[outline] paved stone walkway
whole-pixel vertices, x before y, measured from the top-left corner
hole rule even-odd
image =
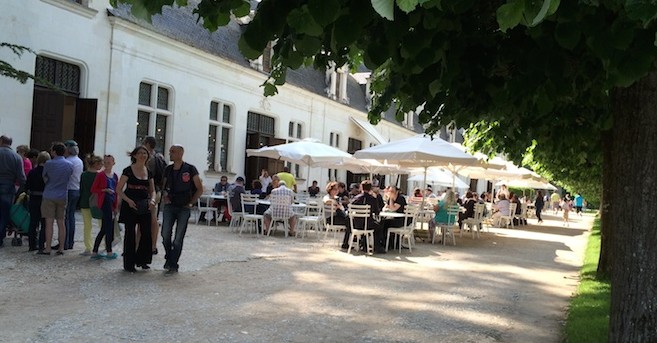
[[[256,238],[251,234],[237,235],[224,226],[190,225],[181,261],[180,274],[164,276],[162,255],[155,256],[152,270],[134,274],[123,272],[121,260],[97,261],[78,255],[83,249],[80,235],[73,250],[62,256],[37,256],[27,252],[27,247],[12,247],[8,238],[0,252],[0,289],[5,294],[0,299],[0,342],[86,342],[90,341],[129,342],[539,342],[560,342],[562,326],[569,299],[577,284],[582,255],[593,216],[574,217],[570,227],[564,227],[559,218],[546,214],[544,223],[512,229],[491,229],[474,241],[466,231],[453,247],[418,242],[413,250],[370,256],[339,251],[337,241],[317,239],[313,236],[302,239],[276,237]]]

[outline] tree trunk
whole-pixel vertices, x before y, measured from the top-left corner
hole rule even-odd
[[[600,209],[600,230],[601,240],[600,253],[597,271],[597,278],[604,279],[610,277],[613,269],[612,238],[613,226],[611,212],[611,183],[613,180],[611,168],[602,168],[602,189]],[[612,132],[604,132],[602,135],[602,140],[603,166],[610,166],[612,162],[611,158],[612,142],[613,137]]]
[[[657,72],[653,72],[629,88],[617,89],[612,93],[612,106],[614,125],[612,144],[611,185],[612,245],[614,260],[612,278],[612,292],[610,321],[609,342],[657,342],[657,230],[656,226],[657,212],[657,198],[654,194],[657,185]]]

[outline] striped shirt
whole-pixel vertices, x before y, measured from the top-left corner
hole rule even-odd
[[[270,196],[271,204],[270,208],[264,213],[268,214],[275,218],[289,218],[295,215],[292,205],[294,202],[294,192],[290,189],[284,186],[280,186],[272,191]]]
[[[82,172],[84,168],[82,160],[76,155],[70,155],[65,159],[72,163],[73,168],[73,172],[69,180],[68,185],[68,190],[80,190],[80,181]]]

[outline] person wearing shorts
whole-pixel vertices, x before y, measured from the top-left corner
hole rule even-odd
[[[45,249],[37,251],[37,254],[46,255],[50,255],[51,251],[54,222],[57,221],[59,241],[57,255],[63,255],[63,251],[65,247],[66,229],[65,220],[66,208],[68,200],[68,184],[74,168],[72,163],[64,158],[66,148],[64,144],[60,142],[54,142],[51,151],[53,158],[44,164],[43,175],[45,185],[41,207],[41,213],[46,222],[45,231]]]

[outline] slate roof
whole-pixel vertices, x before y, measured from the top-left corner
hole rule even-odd
[[[164,6],[161,14],[154,15],[150,23],[145,20],[132,16],[129,5],[121,5],[116,8],[108,9],[108,14],[131,22],[152,31],[201,50],[228,60],[245,67],[251,68],[248,60],[240,54],[238,42],[244,28],[240,24],[233,20],[227,25],[212,33],[205,29],[198,20],[198,16],[192,12],[196,1],[190,1],[188,7],[177,7]],[[286,82],[316,94],[326,97],[325,73],[313,68],[302,68],[295,70],[288,70]],[[347,91],[350,103],[345,105],[367,114],[367,105],[364,88],[350,74],[348,78]],[[394,118],[394,113],[392,109],[387,111],[384,120],[400,125]],[[422,128],[416,125],[415,131],[423,132]],[[258,2],[252,1],[252,8],[256,7]]]

